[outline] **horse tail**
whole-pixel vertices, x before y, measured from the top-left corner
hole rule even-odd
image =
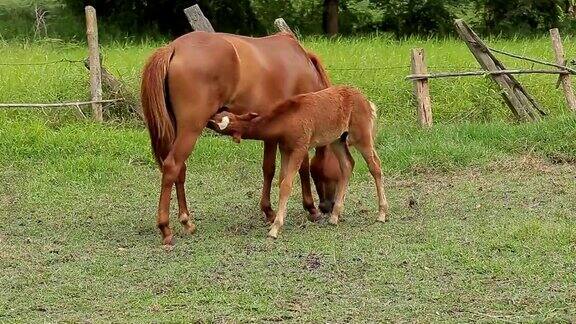
[[[322,83],[323,83],[326,88],[330,87],[332,85],[327,73],[319,57],[315,54],[307,50],[307,54],[310,60],[317,71]]]
[[[167,100],[166,78],[170,61],[174,53],[174,48],[171,46],[166,46],[155,51],[147,62],[143,71],[141,89],[141,99],[143,112],[149,133],[151,141],[152,150],[156,161],[159,167],[162,168],[162,163],[168,154],[175,138],[175,121],[169,100]]]

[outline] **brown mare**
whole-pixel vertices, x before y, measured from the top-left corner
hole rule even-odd
[[[144,115],[150,135],[153,152],[162,173],[161,188],[157,218],[157,225],[161,232],[164,244],[172,244],[172,232],[169,226],[169,208],[172,187],[175,183],[179,209],[179,220],[190,234],[195,231],[186,202],[184,187],[186,172],[186,162],[209,119],[222,107],[227,106],[230,112],[241,114],[248,112],[264,113],[274,105],[296,94],[311,92],[323,89],[330,85],[327,75],[318,58],[313,54],[304,50],[294,37],[287,34],[281,34],[260,38],[253,38],[221,33],[192,32],[179,38],[168,45],[157,50],[149,59],[143,71],[141,98]],[[263,165],[264,182],[260,205],[269,223],[275,220],[275,214],[270,205],[270,191],[275,169],[276,143],[265,142]],[[310,220],[319,219],[319,213],[314,204],[310,186],[309,161],[305,158],[299,170],[302,186],[303,205],[310,214]]]
[[[337,159],[342,175],[337,181],[335,203],[329,220],[330,224],[337,224],[342,210],[347,187],[354,163],[348,148],[348,144],[357,148],[366,162],[375,182],[379,208],[378,220],[382,222],[386,220],[388,205],[382,185],[382,173],[379,158],[374,145],[376,129],[376,106],[372,103],[357,89],[347,86],[335,86],[316,92],[297,95],[277,105],[261,116],[256,113],[248,113],[239,115],[225,111],[213,116],[207,126],[222,134],[231,135],[238,143],[243,138],[277,142],[281,152],[280,194],[277,215],[268,235],[276,239],[284,223],[288,198],[292,189],[293,178],[303,160],[308,158],[308,152],[311,148],[329,146]]]

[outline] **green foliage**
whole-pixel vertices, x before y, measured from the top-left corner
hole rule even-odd
[[[85,38],[85,28],[82,20],[59,0],[2,0],[0,3],[0,39],[16,39],[20,40],[31,39],[42,39],[46,38],[51,39],[81,40]],[[42,27],[37,33],[35,10],[36,8],[45,12],[44,18],[46,29],[46,34]]]
[[[0,37],[6,38],[34,37],[34,6],[49,11],[46,16],[48,37],[84,40],[84,5],[89,4],[96,6],[101,21],[100,28],[103,41],[138,37],[151,38],[175,37],[191,30],[182,9],[198,2],[205,14],[218,31],[252,35],[260,35],[273,31],[272,22],[281,15],[292,28],[305,35],[322,33],[322,0],[194,0],[168,0],[146,1],[130,0],[120,1],[98,0],[4,0],[0,5]],[[561,27],[567,31],[576,30],[574,0],[356,0],[340,0],[340,34],[364,33],[377,31],[392,32],[398,37],[409,35],[443,35],[453,33],[452,19],[457,17],[466,19],[473,27],[484,33],[499,34],[529,34],[545,32],[549,27]]]
[[[100,0],[63,0],[75,13],[81,13],[84,5],[91,5],[95,7],[99,16],[109,23],[117,26],[128,34],[140,34],[154,30],[175,37],[191,30],[183,11],[187,7],[198,3],[207,17],[208,16],[217,31],[245,34],[250,34],[262,32],[248,0],[218,0],[214,1],[204,0],[193,1],[185,0],[161,0],[151,1],[129,0],[118,1]]]
[[[483,27],[489,32],[501,32],[510,33],[528,31],[544,31],[550,28],[557,27],[565,20],[567,20],[566,14],[570,6],[570,2],[565,0],[549,0],[545,1],[539,0],[477,0],[477,7],[483,14],[485,23]]]

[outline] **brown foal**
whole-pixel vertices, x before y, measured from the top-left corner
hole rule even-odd
[[[143,72],[141,92],[142,105],[155,157],[162,172],[161,189],[158,211],[157,224],[161,232],[164,244],[171,244],[173,236],[169,224],[169,209],[172,186],[176,185],[180,221],[189,233],[195,231],[186,202],[184,187],[186,172],[185,162],[193,150],[197,140],[210,118],[220,107],[227,106],[232,113],[243,114],[249,111],[264,114],[277,103],[297,94],[321,90],[330,85],[326,72],[317,57],[303,49],[294,37],[287,34],[281,34],[260,38],[253,38],[221,33],[194,32],[183,36],[155,52],[148,61]],[[260,206],[268,221],[274,221],[275,215],[270,203],[270,188],[274,174],[277,143],[265,140],[263,166],[264,182]],[[308,210],[311,220],[317,220],[320,214],[314,205],[310,184],[309,161],[307,155],[297,167],[300,171],[304,207]]]
[[[347,86],[338,86],[312,93],[297,95],[280,104],[261,116],[257,113],[248,113],[239,115],[226,111],[217,114],[208,122],[208,127],[219,133],[232,136],[236,142],[240,142],[242,138],[255,139],[278,143],[281,154],[281,171],[279,204],[277,216],[268,234],[271,238],[276,238],[284,223],[288,198],[291,192],[293,179],[299,167],[311,148],[329,145],[339,164],[342,175],[337,181],[335,203],[329,220],[330,224],[337,224],[342,210],[347,187],[353,166],[353,160],[346,144],[356,147],[364,158],[374,179],[379,203],[379,221],[385,222],[388,205],[382,184],[382,176],[380,160],[374,147],[376,108],[358,89]]]

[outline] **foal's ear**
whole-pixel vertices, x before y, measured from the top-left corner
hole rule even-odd
[[[217,130],[217,124],[215,120],[211,119],[209,119],[206,126],[207,127],[210,129],[215,130]]]

